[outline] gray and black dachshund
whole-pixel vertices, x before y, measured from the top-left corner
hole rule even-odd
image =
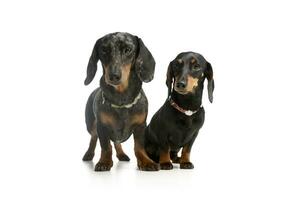
[[[185,169],[191,169],[195,167],[190,160],[190,154],[192,146],[198,134],[199,130],[202,126],[204,122],[205,113],[202,104],[202,96],[205,78],[208,80],[207,88],[208,90],[209,101],[213,102],[213,94],[214,86],[213,71],[210,63],[204,59],[203,55],[193,52],[185,52],[179,54],[174,60],[170,62],[168,69],[167,76],[168,97],[163,106],[156,112],[146,130],[145,137],[145,148],[150,158],[156,162],[160,163],[160,169],[167,170],[174,168],[171,162],[171,159],[173,163],[180,163],[180,168]],[[182,150],[181,157],[177,155],[180,150]]]
[[[129,157],[125,154],[122,148],[121,143],[127,140],[133,132],[134,138],[134,149],[137,160],[138,169],[148,171],[155,171],[159,169],[159,165],[152,161],[147,155],[144,148],[144,133],[146,126],[146,121],[148,110],[148,102],[146,97],[142,88],[142,82],[149,82],[153,79],[155,66],[155,60],[141,39],[128,33],[122,33],[118,32],[106,35],[98,40],[95,45],[87,67],[87,76],[84,83],[88,85],[93,79],[97,70],[97,62],[100,60],[102,64],[103,74],[100,80],[100,87],[93,91],[88,99],[85,113],[87,129],[91,136],[89,147],[83,158],[84,161],[89,161],[93,159],[97,140],[99,138],[101,149],[101,156],[99,161],[95,166],[95,171],[109,171],[113,165],[112,156],[112,148],[111,141],[113,141],[117,157],[121,161],[130,161]]]

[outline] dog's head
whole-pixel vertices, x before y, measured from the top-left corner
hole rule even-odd
[[[96,73],[97,69],[97,63],[100,59],[103,67],[104,77],[106,83],[112,86],[117,87],[121,85],[127,87],[129,77],[131,71],[135,71],[141,81],[148,82],[152,80],[153,78],[155,66],[155,61],[153,57],[141,39],[128,33],[122,33],[119,32],[106,35],[98,40],[97,40],[93,50],[88,64],[87,71],[87,76],[84,83],[87,85],[92,81]]]
[[[214,86],[213,71],[210,63],[205,60],[203,56],[197,53],[191,52],[185,52],[179,54],[174,60],[170,62],[167,73],[167,79],[166,83],[168,87],[169,96],[173,89],[178,93],[184,95],[197,92],[198,86],[204,82],[205,78],[209,81],[207,85],[209,101],[212,103],[213,101],[213,94]]]

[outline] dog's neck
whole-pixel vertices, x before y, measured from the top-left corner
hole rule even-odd
[[[103,75],[100,81],[100,86],[103,92],[105,99],[111,103],[117,105],[123,105],[132,103],[137,96],[138,96],[140,92],[142,87],[142,83],[135,73],[130,73],[128,86],[124,91],[120,92],[116,90],[113,86],[109,85],[105,82],[105,79]]]
[[[203,82],[201,82],[198,86],[195,91],[195,93],[191,93],[184,95],[180,94],[173,89],[171,96],[172,99],[177,105],[186,110],[193,110],[191,111],[197,110],[201,107],[202,103],[203,84]]]

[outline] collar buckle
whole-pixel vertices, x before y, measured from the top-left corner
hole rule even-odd
[[[188,116],[190,116],[197,112],[197,111],[186,110],[184,113],[185,114]]]

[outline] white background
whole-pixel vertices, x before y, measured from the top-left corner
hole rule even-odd
[[[158,199],[162,198],[183,199],[300,199],[300,161],[299,96],[300,8],[297,1],[239,1],[153,1],[16,1],[12,0],[0,2],[0,89],[1,93],[0,112],[0,191],[0,199],[118,199]],[[88,60],[96,40],[106,34],[114,31],[124,31],[140,36],[155,58],[157,63],[154,81],[143,85],[149,100],[149,121],[153,114],[163,103],[167,95],[165,80],[168,63],[180,52],[190,50],[201,53],[213,66],[216,86],[213,105],[208,102],[206,90],[203,99],[206,112],[206,121],[192,149],[192,160],[195,166],[195,170],[180,170],[177,165],[173,171],[141,172],[136,169],[132,137],[123,145],[131,159],[130,163],[119,163],[114,155],[114,166],[110,172],[94,172],[93,168],[99,157],[99,147],[92,163],[83,163],[81,159],[88,146],[89,138],[84,121],[84,110],[86,101],[90,93],[97,85],[102,72],[100,67],[92,84],[87,87],[83,85]]]

